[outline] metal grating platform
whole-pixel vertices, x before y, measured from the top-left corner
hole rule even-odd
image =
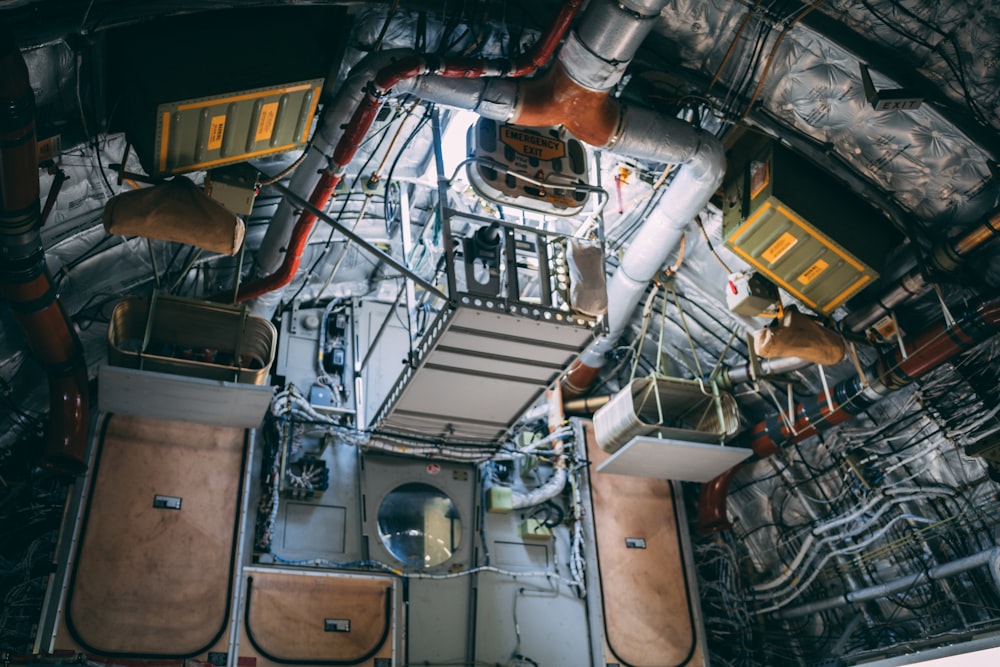
[[[551,385],[604,326],[606,305],[603,246],[562,233],[495,218],[489,218],[445,208],[441,210],[442,236],[454,240],[443,247],[447,295],[441,292],[410,297],[438,309],[433,320],[419,335],[411,331],[381,336],[393,318],[388,313],[364,359],[374,358],[373,367],[391,369],[392,384],[367,383],[375,398],[369,423],[378,435],[408,437],[431,443],[485,446],[498,444],[519,416]],[[395,373],[401,345],[409,346],[401,372]],[[592,250],[597,256],[584,262],[576,260]]]
[[[447,442],[497,442],[518,416],[533,403],[592,338],[592,326],[534,318],[531,313],[527,315],[492,312],[462,305],[442,312],[428,334],[414,351],[414,359],[405,368],[384,401],[374,420],[381,432],[437,439]]]

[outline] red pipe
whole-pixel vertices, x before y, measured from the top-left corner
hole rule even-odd
[[[619,130],[622,119],[622,110],[618,101],[610,96],[609,91],[593,91],[581,86],[568,76],[561,63],[557,62],[543,77],[526,82],[522,88],[519,109],[512,121],[526,126],[541,127],[561,125],[575,137],[593,146],[603,147],[607,145]]]
[[[550,60],[556,48],[582,5],[582,0],[565,0],[549,30],[535,44],[529,54],[515,61],[511,67],[504,69],[501,61],[492,62],[459,57],[443,57],[439,59],[421,55],[403,58],[380,70],[376,75],[365,98],[355,111],[336,147],[333,160],[335,168],[344,168],[353,157],[360,142],[367,133],[385,97],[393,86],[404,80],[427,74],[432,74],[448,78],[477,78],[491,74],[521,77],[531,74]]]
[[[519,77],[529,75],[548,62],[582,5],[582,0],[565,0],[548,32],[535,44],[533,50],[515,61],[515,66],[508,76]]]
[[[732,526],[728,519],[726,512],[727,499],[730,485],[733,478],[741,469],[741,465],[737,465],[708,482],[702,484],[699,490],[698,503],[698,516],[697,527],[700,534],[708,534],[730,529]]]
[[[903,342],[909,354],[904,360],[902,350],[896,349],[891,357],[877,361],[866,372],[867,387],[860,377],[855,376],[838,383],[831,391],[832,411],[828,406],[825,392],[795,405],[794,434],[779,415],[771,415],[753,427],[748,434],[755,460],[769,457],[785,446],[800,442],[831,426],[847,421],[877,402],[890,393],[902,388],[956,356],[987,340],[1000,331],[1000,297],[983,300],[963,313],[953,325],[939,324]],[[700,491],[698,525],[699,532],[709,533],[730,528],[725,516],[729,483],[742,463],[702,486]]]
[[[330,167],[324,170],[320,181],[309,198],[309,203],[322,211],[326,208],[346,167],[352,160],[373,122],[389,90],[401,81],[430,73],[449,78],[477,78],[492,74],[514,77],[527,76],[548,62],[582,4],[582,0],[565,0],[548,31],[538,40],[529,53],[516,60],[505,70],[497,63],[460,57],[445,57],[438,60],[423,55],[403,58],[378,72],[368,92],[352,116],[335,148]],[[242,284],[235,301],[240,302],[255,298],[288,284],[297,272],[305,246],[317,218],[304,210],[293,228],[288,246],[281,266],[273,274]]]
[[[39,231],[41,225],[36,150],[34,97],[25,63],[11,35],[4,30],[0,34],[0,208],[0,296],[8,301],[34,353],[48,373],[50,404],[46,435],[39,462],[43,467],[60,473],[78,474],[87,468],[84,462],[89,414],[88,373],[80,342],[47,272],[44,251]]]
[[[297,271],[310,234],[317,219],[310,211],[303,210],[291,233],[282,264],[273,274],[244,283],[240,287],[236,300],[240,302],[255,298],[286,285],[291,281]],[[335,174],[325,169],[309,198],[309,203],[321,210],[325,208],[342,178],[342,174]]]
[[[571,399],[579,397],[586,393],[596,380],[599,373],[600,369],[585,364],[578,358],[573,361],[560,383],[562,388],[562,393],[565,399]]]

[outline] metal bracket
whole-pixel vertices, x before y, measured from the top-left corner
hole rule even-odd
[[[895,311],[890,311],[890,316],[892,320],[895,331],[895,335],[901,354],[903,360],[907,359],[907,354],[901,331],[896,316]]]
[[[355,233],[332,217],[312,204],[307,200],[283,185],[274,184],[277,189],[294,203],[318,218],[329,224],[346,237],[366,250],[370,253],[440,298],[446,300],[449,298],[435,286],[410,270],[403,264],[363,238]]]
[[[817,369],[820,376],[821,383],[824,391],[824,395],[829,409],[832,414],[835,410],[835,407],[833,403],[827,379],[822,364],[817,364]]]
[[[862,384],[862,387],[866,389],[869,387],[867,376],[858,356],[856,346],[854,342],[850,340],[847,340],[847,350],[853,364]]]
[[[938,298],[946,324],[949,328],[954,326],[956,322],[946,304],[940,284],[935,282],[933,283],[933,287]],[[897,325],[897,336],[899,330]]]

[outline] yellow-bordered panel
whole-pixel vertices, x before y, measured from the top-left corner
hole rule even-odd
[[[815,164],[807,161],[776,142],[755,135],[737,141],[731,152],[723,209],[723,239],[727,247],[764,275],[817,312],[829,313],[876,280],[889,254],[899,246],[900,237],[890,221],[876,209]]]
[[[308,80],[246,91],[162,104],[157,107],[157,120],[154,163],[154,175],[163,176],[218,167],[267,155],[305,147],[323,84],[323,79]]]
[[[830,312],[848,298],[878,277],[878,273],[840,245],[810,224],[774,196],[764,203],[724,240],[730,249],[811,308],[824,313]]]

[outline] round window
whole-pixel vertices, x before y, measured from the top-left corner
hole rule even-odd
[[[446,562],[460,546],[462,525],[459,513],[453,501],[439,489],[425,483],[408,483],[397,487],[385,496],[379,508],[377,519],[379,536],[384,546],[395,559],[408,566],[416,568],[430,568]]]

